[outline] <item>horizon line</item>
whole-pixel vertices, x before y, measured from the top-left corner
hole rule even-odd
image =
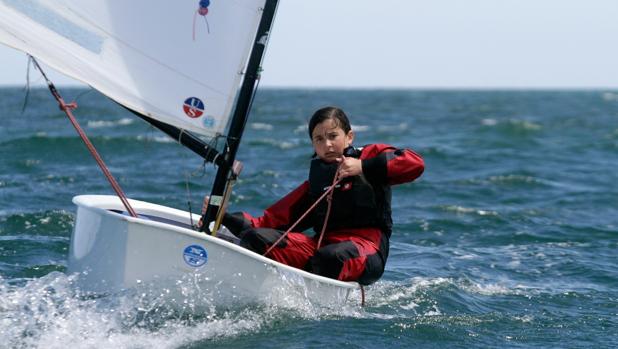
[[[618,90],[618,86],[509,86],[505,85],[485,86],[314,86],[292,85],[259,85],[258,89],[285,90],[384,90],[407,90],[430,91],[521,91],[589,91],[612,90]],[[72,88],[95,89],[86,84],[61,84],[54,84],[59,88]],[[4,84],[0,83],[0,88],[25,88],[27,84]],[[38,83],[28,86],[32,89],[47,88],[47,84]]]

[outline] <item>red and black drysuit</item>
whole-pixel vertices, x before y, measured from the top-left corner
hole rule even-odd
[[[362,162],[362,174],[343,179],[334,190],[330,215],[320,249],[316,250],[317,244],[327,211],[327,203],[325,199],[306,217],[278,245],[269,252],[268,257],[285,264],[331,278],[347,281],[357,281],[362,284],[370,284],[378,280],[383,273],[389,250],[389,241],[392,227],[390,186],[412,181],[421,175],[424,169],[423,159],[411,150],[399,149],[383,144],[375,144],[356,149],[349,146],[343,155],[359,158]],[[246,213],[225,214],[223,224],[241,239],[241,245],[262,255],[332,184],[338,165],[327,163],[315,158],[311,164],[309,179],[273,205],[265,210],[263,216],[255,218]],[[312,227],[316,233],[313,238],[301,232]]]

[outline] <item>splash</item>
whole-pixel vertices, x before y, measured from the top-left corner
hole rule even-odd
[[[282,321],[297,319],[317,321],[327,317],[360,316],[361,312],[355,302],[342,306],[320,306],[307,301],[302,288],[290,280],[273,289],[263,303],[239,307],[216,307],[211,302],[213,295],[194,287],[180,287],[176,291],[183,297],[170,297],[170,290],[152,288],[146,285],[114,295],[96,296],[83,294],[75,286],[77,275],[68,276],[59,272],[53,272],[43,277],[25,281],[19,284],[0,278],[0,342],[10,347],[81,348],[175,348],[198,342],[226,339],[251,335],[265,330]]]

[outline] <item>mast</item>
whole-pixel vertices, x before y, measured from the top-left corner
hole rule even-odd
[[[253,99],[259,75],[260,66],[266,47],[268,37],[277,7],[278,0],[266,0],[261,20],[257,32],[238,98],[227,137],[227,145],[224,149],[222,155],[226,165],[224,166],[219,166],[215,179],[211,193],[208,207],[202,218],[203,225],[200,230],[205,231],[209,230],[209,226],[210,222],[214,221],[223,204],[223,197],[229,180],[234,178],[237,174],[230,173],[235,160],[236,155],[249,113]]]

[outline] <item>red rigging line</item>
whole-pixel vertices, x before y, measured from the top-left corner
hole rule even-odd
[[[334,190],[343,178],[340,178],[339,172],[340,164],[334,177],[332,185],[311,205],[299,219],[290,226],[290,228],[285,231],[263,254],[263,256],[267,256],[273,248],[279,244],[319,203],[325,198],[327,199],[328,203],[326,214],[317,244],[316,250],[320,248],[322,240],[324,236],[331,210],[332,200]],[[359,284],[361,296],[361,305],[363,308],[366,304],[365,290],[362,284]]]
[[[271,245],[263,255],[263,256],[267,256],[270,251],[276,246],[298,225],[318,204],[321,201],[327,196],[328,205],[326,215],[322,229],[319,238],[316,249],[320,249],[321,242],[325,232],[327,224],[331,209],[332,198],[334,190],[339,182],[341,182],[342,178],[339,178],[339,169],[341,165],[339,165],[338,169],[335,176],[333,180],[333,184],[314,202],[312,206],[307,209],[305,213],[295,222],[291,225],[289,229]]]
[[[337,168],[336,174],[333,179],[333,182],[330,189],[330,192],[327,197],[327,209],[324,221],[317,245],[316,250],[320,249],[321,243],[324,236],[331,210],[332,202],[332,198],[334,193],[334,189],[341,179],[340,178],[339,171],[341,167],[341,163]]]
[[[53,84],[48,78],[34,57],[31,57],[32,61],[37,69],[39,70],[46,81],[50,91],[59,104],[60,109],[65,112],[69,120],[76,130],[82,140],[101,169],[103,173],[110,183],[113,189],[116,193],[131,216],[137,218],[137,214],[136,213],[130,204],[126,196],[113,176],[108,169],[100,155],[83,130],[73,115],[71,110],[77,108],[77,104],[74,102],[66,104],[63,99]]]

